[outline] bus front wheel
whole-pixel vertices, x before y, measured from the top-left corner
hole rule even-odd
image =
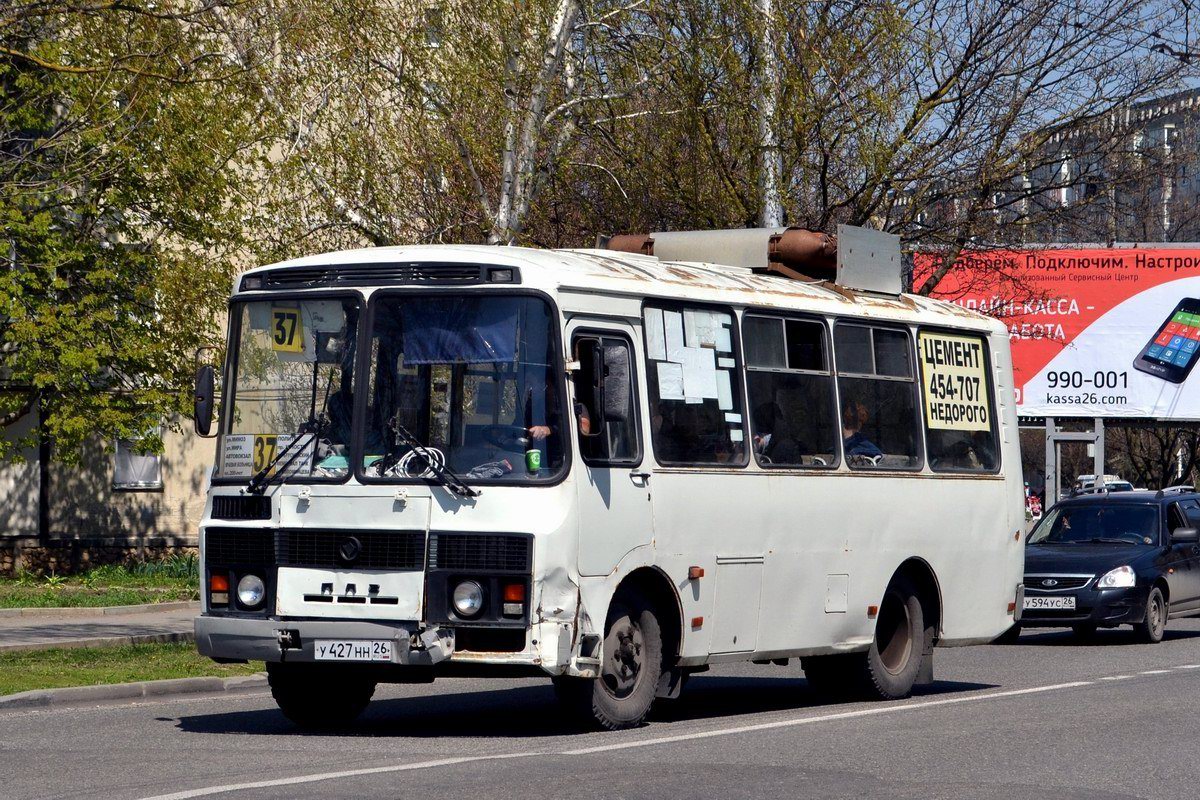
[[[553,679],[556,693],[564,708],[586,723],[609,730],[617,730],[635,727],[642,723],[648,714],[655,698],[663,667],[661,627],[653,607],[637,590],[627,589],[619,592],[611,604],[606,622],[600,676],[595,679],[561,677]]]
[[[317,729],[341,727],[353,722],[366,708],[376,688],[375,682],[352,675],[332,674],[312,664],[304,663],[266,663],[268,680],[272,695],[282,713],[291,721],[300,727]]]

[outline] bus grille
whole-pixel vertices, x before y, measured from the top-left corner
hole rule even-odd
[[[206,566],[269,565],[274,562],[274,551],[273,532],[269,530],[225,528],[209,528],[205,533],[205,558]]]
[[[435,533],[430,535],[429,550],[429,568],[471,571],[499,571],[528,572],[531,568],[531,537],[526,535],[502,535]]]
[[[271,518],[271,498],[267,496],[252,495],[244,496],[219,495],[213,497],[212,515],[213,519],[234,520],[265,520]]]
[[[424,562],[425,536],[424,531],[339,531],[317,530],[283,530],[278,532],[277,543],[278,564],[282,566],[324,568],[384,569],[400,570],[421,570]],[[342,544],[351,539],[357,540],[356,557],[349,560],[339,558],[339,550]]]

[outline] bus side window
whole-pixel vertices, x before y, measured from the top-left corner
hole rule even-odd
[[[647,305],[643,310],[652,439],[656,461],[665,465],[742,467],[748,462],[746,423],[743,416],[733,314],[730,309],[720,308]]]
[[[827,339],[824,325],[818,322],[749,315],[743,318],[743,336],[751,416],[753,451],[763,467],[832,467],[837,465],[837,416],[835,410],[833,380],[827,353]]]
[[[581,335],[574,340],[574,358],[581,363],[574,375],[575,403],[573,410],[579,435],[580,452],[586,464],[593,465],[616,464],[629,466],[641,463],[637,420],[638,414],[634,391],[636,380],[629,342],[623,338],[595,335]],[[597,369],[603,369],[599,348],[608,353],[607,362],[626,365],[629,379],[622,381],[605,383],[603,375],[597,374]],[[625,419],[604,419],[596,389],[597,385],[606,385],[609,392],[623,386],[622,398],[607,397],[602,401],[607,408],[619,407],[626,410]]]
[[[917,414],[916,384],[913,368],[912,340],[907,330],[838,322],[835,328],[835,347],[840,403],[843,449],[847,463],[852,469],[912,469],[920,467],[920,426]]]
[[[981,336],[922,329],[918,334],[918,361],[920,368],[927,442],[927,452],[931,470],[939,472],[995,472],[999,465],[995,412],[986,344]]]

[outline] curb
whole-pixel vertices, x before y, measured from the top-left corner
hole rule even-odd
[[[93,704],[99,702],[153,698],[159,699],[196,694],[206,694],[249,691],[267,687],[266,673],[257,673],[253,675],[228,678],[208,677],[173,679],[106,685],[71,687],[43,690],[34,690],[0,697],[0,712]]]
[[[0,619],[49,616],[56,617],[89,617],[160,613],[193,609],[199,613],[199,601],[171,601],[169,602],[134,605],[99,607],[48,607],[0,609]]]
[[[139,644],[174,643],[194,642],[194,631],[98,637],[76,638],[53,641],[44,640],[32,643],[5,645],[0,643],[0,654],[59,649],[68,649],[110,647]]]

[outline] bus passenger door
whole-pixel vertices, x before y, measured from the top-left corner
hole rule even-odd
[[[648,471],[642,468],[641,408],[637,398],[638,373],[632,330],[623,324],[580,322],[570,325],[571,358],[580,363],[573,379],[573,411],[580,464],[576,466],[579,528],[578,569],[583,576],[598,576],[610,574],[627,553],[639,546],[651,543],[653,536]]]

